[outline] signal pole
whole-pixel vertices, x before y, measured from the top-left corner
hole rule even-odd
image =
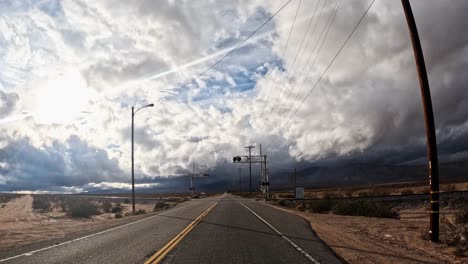
[[[296,180],[297,179],[296,176],[296,168],[294,168],[294,194],[297,187]]]
[[[249,187],[250,198],[252,198],[252,179],[251,168],[252,170],[251,161],[251,149],[256,147],[251,145],[249,146],[244,147],[249,150],[249,178],[250,182]]]
[[[439,176],[438,161],[437,146],[435,128],[431,97],[423,53],[416,25],[415,21],[409,0],[401,0],[405,15],[412,43],[419,79],[419,80],[424,112],[426,133],[428,160],[428,166],[430,190],[430,234],[432,242],[439,242]]]
[[[242,191],[242,185],[241,181],[242,171],[242,167],[240,167],[238,168],[239,176],[239,193],[243,192]]]
[[[192,171],[191,180],[190,187],[192,198],[194,194],[193,180],[195,173],[195,167],[194,162],[193,160],[192,167]]]

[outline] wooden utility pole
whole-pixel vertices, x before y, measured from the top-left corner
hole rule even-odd
[[[417,68],[423,105],[424,111],[426,134],[427,144],[429,181],[430,189],[430,236],[432,242],[439,242],[439,176],[438,159],[436,137],[432,103],[427,73],[421,45],[415,21],[409,0],[401,0],[406,18],[414,52],[415,59]]]

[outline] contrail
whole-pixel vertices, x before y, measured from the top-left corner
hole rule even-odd
[[[176,67],[167,71],[145,76],[138,79],[132,80],[111,89],[101,92],[100,95],[104,97],[104,96],[113,94],[117,94],[139,83],[160,78],[190,67],[198,65],[210,60],[228,53],[235,49],[239,48],[236,44],[228,47],[206,56]],[[284,25],[282,27],[266,31],[251,38],[244,43],[244,45],[250,43],[254,42],[272,33],[277,31],[282,28],[288,27],[290,25]],[[303,16],[298,19],[298,23],[303,23],[310,17],[306,16]],[[170,91],[171,89],[167,90]]]

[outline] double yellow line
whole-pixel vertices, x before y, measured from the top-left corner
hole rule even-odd
[[[153,264],[160,263],[173,248],[192,230],[202,219],[205,216],[216,206],[217,202],[216,202],[206,210],[192,222],[183,230],[177,235],[168,243],[162,248],[149,258],[145,263],[146,264]]]

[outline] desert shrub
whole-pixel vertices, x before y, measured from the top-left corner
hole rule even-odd
[[[1,208],[5,208],[7,205],[6,204],[2,204],[1,207]]]
[[[135,215],[146,214],[146,210],[142,209],[138,209],[135,213]]]
[[[414,194],[414,191],[409,189],[407,190],[403,190],[401,193],[401,195],[410,195]]]
[[[120,204],[115,205],[117,206],[112,207],[111,212],[114,213],[118,213],[122,212],[122,208]]]
[[[160,202],[156,202],[153,209],[155,211],[166,209],[170,207],[170,204],[167,203],[163,201],[158,201]]]
[[[192,198],[195,199],[200,199],[200,196],[198,195],[193,195]]]
[[[282,199],[278,201],[278,205],[285,207],[292,207],[293,203],[293,202],[289,200]]]
[[[130,202],[130,200],[129,199],[126,199],[125,198],[124,203],[129,204]]]
[[[305,207],[306,208],[304,203],[300,203],[296,205],[295,209],[301,211],[305,211]]]
[[[0,193],[0,203],[6,203],[13,199],[18,198],[22,196],[21,194],[2,193],[1,195]]]
[[[313,213],[323,213],[331,211],[332,207],[332,201],[329,199],[320,199],[322,200],[318,200],[309,202],[309,207]]]
[[[103,211],[106,213],[112,212],[111,211],[112,207],[112,203],[111,202],[106,200],[107,201],[103,201],[102,206]]]
[[[116,213],[115,216],[116,219],[121,218],[124,216],[120,213]]]
[[[343,201],[337,202],[333,207],[333,213],[340,215],[365,216],[369,217],[392,218],[398,218],[398,213],[393,210],[391,206],[382,202],[365,201],[361,201]]]
[[[455,213],[455,223],[462,225],[464,225],[468,224],[468,208],[459,208]]]
[[[40,195],[34,195],[33,197],[33,201],[32,205],[33,209],[39,209],[47,211],[49,210],[51,206],[50,200],[49,198],[51,197]]]
[[[441,221],[442,239],[447,245],[455,247],[454,255],[463,257],[468,256],[467,251],[468,253],[468,208],[459,208],[455,213],[455,218],[453,223],[444,216],[442,216]]]
[[[280,194],[278,195],[280,199],[281,198],[295,198],[295,195],[293,194],[288,193],[284,194]]]
[[[456,191],[456,185],[452,184],[447,184],[449,185],[446,185],[443,189],[448,192],[455,191]]]
[[[68,211],[67,213],[72,217],[83,217],[88,218],[93,215],[97,215],[98,213],[98,208],[96,205],[89,201],[84,199],[72,199],[67,202],[68,206]]]
[[[370,196],[371,195],[367,192],[365,191],[361,191],[357,193],[357,196],[362,197]]]

